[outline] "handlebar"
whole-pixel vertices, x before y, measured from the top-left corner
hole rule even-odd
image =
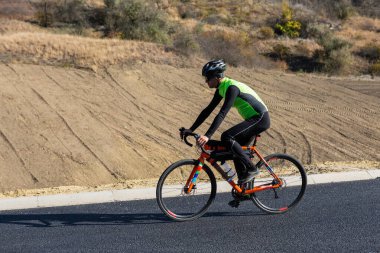
[[[184,137],[183,139],[186,144],[191,147],[193,147],[193,143],[192,145],[189,141],[188,143],[187,137],[189,136],[193,136],[194,137],[196,141],[201,137],[199,134],[195,133],[188,133],[183,136]],[[209,153],[209,152],[205,150],[203,146],[199,146],[202,151],[202,152]],[[179,129],[182,133],[185,129],[183,126],[182,128]]]
[[[196,139],[194,140],[198,140],[200,136],[201,135],[199,135],[195,133],[193,133],[186,135],[184,138],[184,142],[191,147],[194,145],[192,144],[187,141],[187,137],[190,136],[192,136]]]
[[[187,137],[189,136],[193,136],[197,141],[200,137],[200,135],[195,133],[189,133],[183,136],[185,137],[183,139],[186,144],[191,147],[194,145],[192,144],[189,142],[188,143]],[[181,132],[185,130],[185,128],[183,127],[179,129]]]

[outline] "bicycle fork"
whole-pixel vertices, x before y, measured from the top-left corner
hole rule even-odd
[[[199,160],[198,158],[198,165],[194,166],[194,167],[191,174],[190,175],[184,188],[184,192],[187,194],[189,194],[192,190],[194,187],[196,183],[196,181],[203,167],[204,163],[204,158],[200,158]]]

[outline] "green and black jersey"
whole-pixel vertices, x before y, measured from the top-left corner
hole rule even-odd
[[[205,135],[210,138],[221,124],[231,107],[235,107],[244,120],[246,120],[256,116],[259,116],[268,111],[267,107],[260,97],[258,96],[256,92],[247,85],[226,77],[222,79],[222,80],[217,89],[211,102],[201,113],[193,125],[190,129],[193,131],[200,125],[204,122],[204,121],[211,113],[216,107],[224,97],[225,100],[221,109],[208,130]]]

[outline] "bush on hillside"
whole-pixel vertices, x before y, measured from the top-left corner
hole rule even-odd
[[[295,38],[300,36],[302,25],[299,21],[293,20],[293,15],[292,10],[288,4],[284,1],[282,7],[282,16],[280,22],[276,23],[274,27],[274,31],[275,30],[277,34],[287,36],[291,38]]]
[[[282,44],[276,44],[273,48],[273,50],[271,54],[272,57],[276,59],[285,60],[289,57],[291,53],[290,48]]]
[[[380,60],[380,44],[376,44],[370,43],[363,47],[359,50],[358,55],[367,59],[371,62],[375,62]]]
[[[340,1],[336,1],[332,2],[332,9],[334,12],[337,18],[342,20],[346,20],[350,17],[355,13],[355,11],[351,4],[351,3],[341,0]]]
[[[57,1],[56,11],[56,15],[55,16],[56,20],[60,22],[73,24],[80,25],[82,26],[86,24],[86,15],[85,11],[86,11],[85,1],[83,0],[60,0],[62,1]]]
[[[193,6],[189,5],[185,4],[187,3],[182,3],[177,6],[177,8],[179,16],[183,19],[190,18],[200,18],[207,15],[206,11],[193,8]]]
[[[253,45],[252,38],[245,32],[227,32],[223,30],[215,30],[213,31],[207,31],[199,34],[198,40],[201,48],[205,57],[210,59],[223,58],[229,64],[234,66],[238,66],[242,65],[247,66],[252,66],[257,59],[258,55]]]
[[[318,50],[314,53],[314,59],[321,64],[322,68],[321,70],[329,73],[333,73],[337,74],[346,73],[350,68],[352,64],[352,56],[350,50],[351,44],[343,40],[333,36],[330,32],[325,34],[321,34],[318,39],[318,43],[323,48]]]
[[[173,45],[175,49],[187,56],[190,56],[196,54],[200,51],[200,46],[195,37],[191,32],[185,29],[178,33],[177,33],[174,39]]]
[[[193,29],[193,33],[199,35],[203,33],[204,31],[204,23],[200,22],[199,21]]]
[[[300,34],[302,26],[300,22],[298,21],[287,21],[283,23],[279,23],[275,25],[275,28],[277,32],[283,35],[285,35],[291,38],[295,38],[300,36]]]
[[[219,14],[212,14],[202,19],[202,22],[213,25],[217,25],[219,24],[226,23],[227,17],[224,16]]]
[[[337,50],[333,50],[327,59],[325,57],[323,69],[326,72],[334,74],[347,74],[351,72],[350,69],[353,63],[353,60],[352,55],[348,47],[344,47]]]
[[[373,75],[380,76],[380,61],[379,61],[376,63],[372,64],[372,66],[370,68],[369,72]]]
[[[261,27],[258,34],[258,38],[263,39],[270,39],[274,38],[275,34],[273,29],[271,27],[265,26],[266,27]]]
[[[291,3],[296,4],[302,4],[306,8],[308,8],[316,12],[320,16],[325,17],[331,19],[335,19],[345,20],[354,15],[356,11],[352,3],[355,0],[301,0],[303,1],[295,0],[290,0]],[[369,0],[368,2],[373,1]]]
[[[170,38],[169,36],[171,27],[164,13],[161,11],[154,5],[150,2],[147,2],[140,0],[118,1],[112,0],[106,0],[106,14],[105,23],[107,35],[117,34],[121,34],[124,39],[142,40],[166,44],[170,42]]]
[[[87,9],[84,0],[45,0],[37,2],[31,2],[36,11],[35,14],[38,23],[42,26],[46,27],[53,26],[56,22],[75,25],[79,27],[84,27],[87,23],[86,11]]]
[[[53,1],[44,1],[40,2],[37,2],[33,3],[34,8],[36,9],[35,16],[39,25],[45,27],[51,26],[53,22],[54,13],[53,9],[54,3]]]
[[[328,56],[334,51],[339,50],[346,47],[350,47],[351,46],[349,42],[346,41],[336,37],[331,33],[327,33],[320,36],[317,41],[323,48],[323,54],[324,56]]]
[[[309,24],[304,31],[304,36],[307,38],[312,38],[317,39],[321,37],[325,33],[329,33],[327,25],[325,24],[311,23],[313,24]]]

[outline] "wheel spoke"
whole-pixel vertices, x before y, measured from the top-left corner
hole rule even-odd
[[[285,211],[299,202],[303,195],[306,187],[306,175],[302,166],[297,160],[286,154],[274,154],[276,155],[271,155],[265,158],[270,167],[272,168],[277,177],[281,179],[283,183],[280,187],[275,189],[256,192],[253,195],[253,200],[256,205],[263,210],[270,213],[280,213]],[[254,185],[255,187],[271,185],[277,184],[266,169],[262,162],[259,166],[261,174],[259,179],[254,181]]]
[[[205,164],[204,166],[197,176],[197,179],[192,189],[189,193],[186,193],[185,185],[194,168],[197,164],[197,161],[193,160],[185,160],[176,163],[169,167],[162,175],[157,186],[157,198],[159,206],[164,213],[170,218],[176,220],[189,220],[194,219],[202,215],[208,208],[215,196],[216,192],[216,181],[214,176],[210,169]]]

